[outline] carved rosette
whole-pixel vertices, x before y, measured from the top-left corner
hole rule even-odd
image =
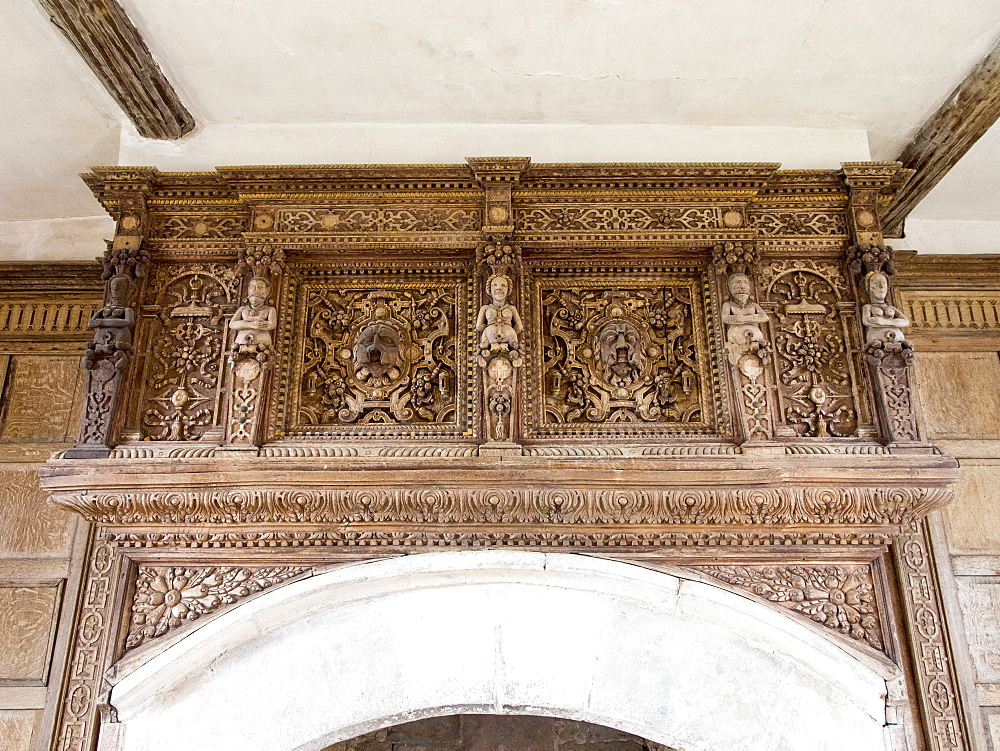
[[[256,568],[224,567],[192,568],[168,567],[140,567],[136,581],[130,628],[126,643],[127,648],[134,648],[240,600],[292,578],[308,570],[304,567]]]
[[[230,319],[228,326],[234,335],[229,346],[228,362],[230,367],[228,372],[229,414],[226,430],[227,447],[253,450],[262,443],[263,412],[274,349],[272,333],[277,325],[276,308],[271,304],[270,297],[284,270],[284,253],[281,249],[258,245],[244,248],[236,273],[249,271],[251,275],[246,287],[243,304]]]
[[[871,567],[859,565],[803,565],[789,566],[702,566],[694,568],[700,571],[808,618],[816,623],[881,651],[885,649],[878,613]]]

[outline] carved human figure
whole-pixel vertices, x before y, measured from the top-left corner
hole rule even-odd
[[[263,351],[273,346],[271,332],[277,327],[276,308],[267,304],[271,289],[268,281],[261,277],[253,277],[248,286],[248,304],[241,306],[234,314],[229,323],[229,328],[238,332],[235,341],[235,347],[240,352]]]
[[[734,273],[729,276],[728,287],[731,298],[722,305],[722,321],[727,327],[727,343],[744,351],[754,342],[761,343],[766,341],[760,325],[769,321],[769,316],[751,297],[752,287],[749,277],[743,273]]]
[[[94,338],[87,346],[82,362],[86,369],[91,370],[102,357],[109,357],[117,370],[124,368],[132,351],[132,329],[135,319],[134,312],[128,305],[132,292],[132,281],[126,276],[114,276],[109,283],[109,304],[94,313],[88,323],[88,328],[95,329]]]
[[[883,272],[873,271],[866,276],[866,286],[870,302],[862,307],[862,322],[866,328],[866,342],[871,345],[898,345],[905,348],[909,345],[902,330],[910,325],[911,321],[897,309],[886,302],[888,291],[888,278]]]
[[[507,351],[518,351],[518,336],[523,329],[522,321],[516,308],[506,302],[512,286],[510,278],[504,275],[493,275],[486,286],[492,302],[484,305],[480,309],[476,323],[476,330],[480,335],[480,348],[486,353],[495,353]]]
[[[608,380],[617,386],[626,386],[639,379],[646,362],[642,335],[637,327],[626,319],[616,319],[603,326],[597,337],[601,360],[604,366]]]

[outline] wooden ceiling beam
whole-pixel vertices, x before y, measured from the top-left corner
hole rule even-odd
[[[38,0],[53,22],[68,39],[136,127],[139,133],[146,138],[170,140],[180,138],[194,128],[194,120],[153,58],[141,35],[116,0]]]
[[[925,124],[897,158],[904,166],[915,170],[915,176],[903,187],[883,219],[886,236],[900,238],[905,218],[927,194],[990,128],[1000,117],[1000,42],[973,69],[936,112]]]

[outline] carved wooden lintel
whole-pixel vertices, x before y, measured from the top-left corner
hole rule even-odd
[[[155,139],[179,139],[194,128],[194,120],[153,58],[145,42],[117,0],[38,0],[53,22],[67,38],[144,137]]]

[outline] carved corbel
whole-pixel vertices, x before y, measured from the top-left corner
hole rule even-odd
[[[512,204],[512,190],[530,163],[530,157],[470,157],[466,159],[485,194],[483,232],[489,234],[506,234],[514,231],[514,216]]]
[[[133,193],[119,198],[115,238],[110,241],[102,259],[102,279],[106,282],[105,303],[89,320],[87,327],[94,330],[94,337],[88,344],[81,362],[87,373],[85,384],[85,403],[77,445],[66,452],[66,458],[106,457],[117,442],[119,428],[117,421],[120,387],[133,354],[133,337],[136,317],[132,304],[138,290],[138,282],[145,277],[149,263],[149,253],[144,247],[144,237],[148,222],[143,193]]]
[[[848,250],[847,260],[850,271],[854,274],[881,271],[889,275],[895,274],[891,249],[884,244],[881,220],[881,215],[900,185],[900,174],[905,173],[900,162],[861,162],[842,164],[842,175],[849,192],[849,200],[847,213],[849,229],[853,243]]]
[[[283,250],[263,245],[252,245],[243,249],[236,273],[249,273],[242,302],[227,325],[232,334],[228,357],[229,364],[228,379],[229,406],[226,427],[226,449],[255,451],[262,441],[262,409],[270,374],[274,350],[272,333],[277,326],[277,310],[270,302],[276,284],[284,270],[284,254]]]
[[[726,343],[727,357],[732,369],[742,420],[744,444],[774,439],[774,423],[765,366],[771,357],[771,348],[764,329],[770,320],[769,314],[760,307],[753,294],[753,281],[750,275],[758,266],[759,258],[756,248],[752,243],[726,243],[714,246],[712,260],[719,278],[725,279],[729,297],[722,307],[722,321],[726,328]]]
[[[486,444],[480,447],[480,453],[492,455],[521,454],[521,446],[515,442],[517,403],[517,374],[523,364],[522,345],[523,323],[516,305],[522,273],[520,249],[506,236],[495,236],[482,243],[478,251],[483,304],[479,310],[475,325],[477,348],[476,360],[482,374],[482,401]]]

